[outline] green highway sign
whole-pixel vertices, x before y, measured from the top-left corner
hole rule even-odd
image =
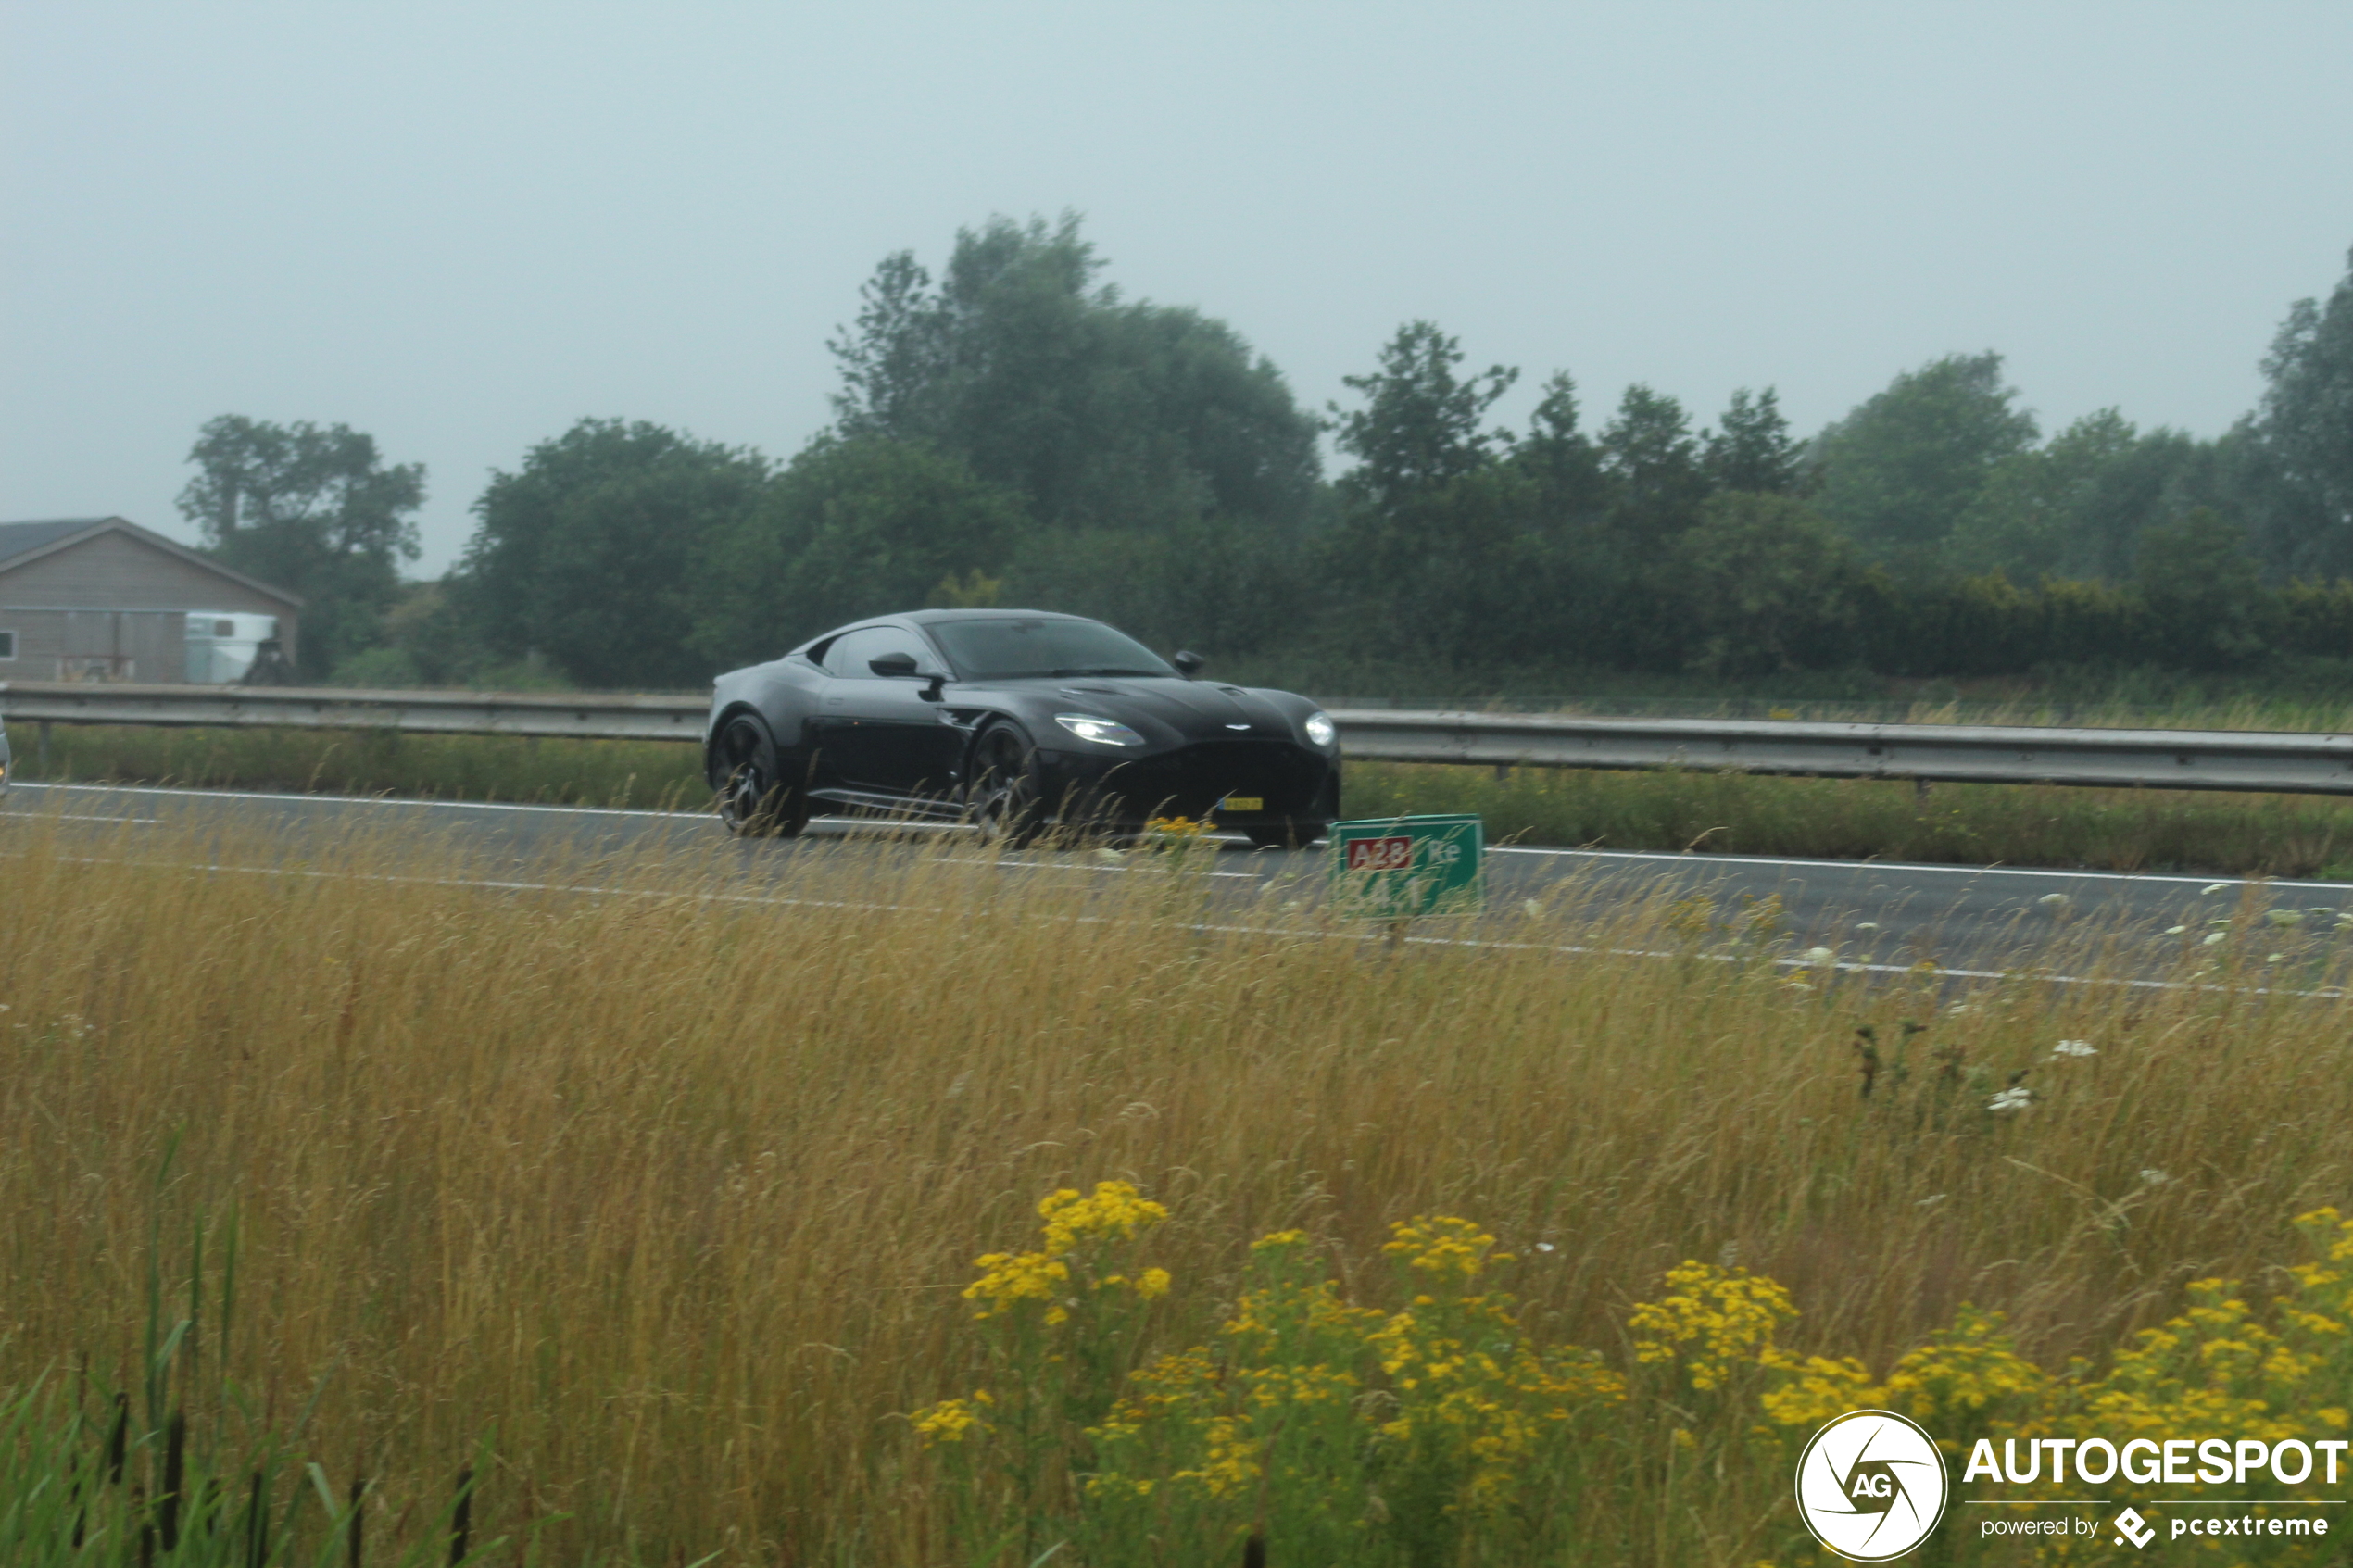
[[[1335,822],[1329,833],[1334,909],[1342,915],[1393,920],[1418,916],[1475,913],[1480,904],[1483,822],[1476,815],[1426,815]]]

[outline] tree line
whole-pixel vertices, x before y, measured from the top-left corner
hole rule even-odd
[[[370,684],[558,682],[597,687],[691,687],[850,618],[929,605],[1016,605],[1100,615],[1165,648],[1182,644],[1311,681],[1459,686],[1604,669],[1755,676],[1810,669],[1963,676],[2104,663],[2230,671],[2286,658],[2353,658],[2353,263],[2328,300],[2295,304],[2264,358],[2261,404],[2217,439],[2137,427],[2111,408],[2045,434],[1994,352],[1952,356],[1904,372],[1831,425],[1801,438],[1768,388],[1737,391],[1711,423],[1654,387],[1633,384],[1596,420],[1567,370],[1549,376],[1523,429],[1492,419],[1518,370],[1470,367],[1460,344],[1431,321],[1406,322],[1325,410],[1303,407],[1279,370],[1227,324],[1196,311],[1123,297],[1075,218],[962,231],[937,276],[904,251],[881,262],[829,348],[840,374],[832,423],[786,461],[642,421],[586,418],[491,477],[462,560],[438,583],[404,583],[423,469],[385,463],[364,433],[223,417],[204,427],[182,508],[226,562],[308,596],[305,674]],[[1350,466],[1327,480],[1318,452],[1326,433]]]

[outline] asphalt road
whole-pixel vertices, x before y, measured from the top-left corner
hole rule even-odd
[[[1721,924],[1763,900],[1778,899],[1787,960],[1796,964],[1828,947],[1840,966],[1890,972],[1929,961],[1951,972],[2071,972],[2104,947],[2108,970],[2148,977],[2177,972],[2184,948],[2199,949],[2215,932],[2255,932],[2255,946],[2286,947],[2308,958],[2353,919],[2353,884],[1900,863],[1508,847],[1488,851],[1487,907],[1510,917],[1529,899],[1555,900],[1573,880],[1581,907],[1603,911],[1665,897]],[[0,798],[0,819],[44,816],[105,830],[179,823],[255,830],[296,854],[309,834],[426,834],[463,847],[485,878],[546,876],[554,866],[575,877],[598,856],[649,850],[721,856],[750,886],[789,891],[797,860],[811,845],[876,833],[871,826],[819,819],[802,841],[730,842],[713,818],[699,814],[20,783]],[[1286,881],[1310,897],[1322,884],[1324,851],[1255,851],[1238,840],[1225,845],[1210,875],[1235,906]],[[1126,858],[1099,852],[1034,851],[1002,859],[1007,874],[1119,875],[1129,870]],[[1475,923],[1421,922],[1417,939],[1486,940]]]

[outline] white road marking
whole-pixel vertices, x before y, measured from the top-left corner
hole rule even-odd
[[[1662,851],[1618,851],[1567,847],[1490,846],[1487,853],[1596,861],[1656,862],[1755,870],[1769,869],[1854,872],[1868,870],[1972,877],[1997,876],[2095,882],[2211,885],[2216,883],[2279,888],[2303,888],[2353,896],[2353,886],[2345,883],[2237,876],[2117,872],[1937,863],[1692,854]],[[118,785],[19,783],[14,788],[101,794],[124,794],[213,800],[245,800],[655,819],[674,823],[697,819],[698,812],[383,797],[353,797],[319,793],[279,793]],[[962,824],[911,822],[888,823],[890,831],[958,832]],[[825,825],[847,829],[860,825],[852,819],[833,819]],[[1219,876],[1262,880],[1262,873],[1212,872]],[[1052,862],[1016,862],[1044,866]]]
[[[1616,851],[1578,848],[1490,846],[1487,852],[1558,858],[1707,864],[1753,869],[1774,867],[1855,871],[1870,869],[1967,876],[1993,876],[2208,885],[2218,883],[2323,889],[2343,895],[2353,894],[2353,885],[2341,882],[2318,882],[2237,876],[2042,869],[1944,863],[1903,862],[1876,859],[1813,859],[1763,856],[1705,855],[1658,851]]]
[[[28,784],[16,787],[109,795],[134,794],[206,800],[243,800],[358,806],[392,806],[656,819],[681,824],[703,815],[696,812],[381,797],[353,797],[319,793],[280,793],[90,784]],[[963,830],[964,824],[927,822],[862,822],[855,819],[820,820],[816,824],[837,832],[874,828],[893,833],[914,831],[935,834]],[[1126,866],[1074,864],[1034,860],[1010,860],[1000,863],[1035,869],[1116,873],[1133,870]],[[59,820],[157,822],[157,819],[127,819],[93,814],[54,813]],[[1211,876],[1263,881],[1262,872],[1212,872]],[[967,859],[956,863],[985,863]]]

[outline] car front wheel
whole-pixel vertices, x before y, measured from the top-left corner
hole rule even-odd
[[[1010,724],[1000,724],[985,733],[975,746],[970,815],[985,839],[1016,850],[1034,843],[1043,831],[1040,800],[1043,792],[1035,750],[1022,734]]]

